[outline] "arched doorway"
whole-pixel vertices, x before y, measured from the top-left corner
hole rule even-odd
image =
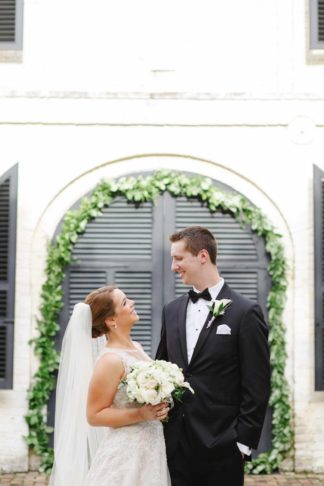
[[[94,288],[110,283],[114,283],[121,287],[128,295],[136,300],[136,307],[141,318],[134,330],[134,338],[142,343],[147,352],[153,356],[159,339],[161,310],[163,305],[187,290],[177,278],[171,273],[168,238],[169,234],[183,227],[196,224],[207,226],[215,235],[219,243],[219,252],[218,265],[222,275],[231,286],[252,300],[259,302],[266,315],[266,299],[271,284],[267,271],[268,260],[263,239],[257,236],[250,228],[242,227],[233,216],[225,212],[211,213],[206,205],[194,198],[172,197],[167,192],[157,198],[156,204],[151,202],[143,203],[137,206],[122,197],[117,198],[94,219],[88,223],[85,231],[78,239],[73,249],[73,262],[66,270],[66,277],[64,283],[64,306],[60,315],[60,331],[57,336],[57,344],[59,349],[66,324],[74,304],[82,300]],[[269,412],[260,444],[259,451],[269,450],[271,446],[271,418]],[[53,423],[54,412],[53,405],[49,404],[49,422]]]

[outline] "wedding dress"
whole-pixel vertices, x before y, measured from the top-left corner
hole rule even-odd
[[[115,428],[109,427],[103,427],[104,431],[103,436],[93,459],[85,482],[86,486],[165,486],[169,484],[163,428],[161,421],[153,420]],[[135,362],[151,359],[140,349],[133,350],[105,347],[101,352],[98,359],[107,353],[113,353],[121,358],[126,374]],[[121,385],[114,398],[112,406],[119,409],[133,408],[140,405],[128,402],[125,385]]]

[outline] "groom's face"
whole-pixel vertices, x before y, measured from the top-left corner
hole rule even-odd
[[[196,281],[201,269],[200,255],[194,255],[186,249],[186,244],[185,240],[179,240],[171,244],[171,256],[172,260],[171,269],[173,272],[178,273],[182,281],[186,285],[195,285]]]

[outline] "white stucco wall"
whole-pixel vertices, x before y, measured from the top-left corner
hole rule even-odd
[[[248,0],[242,3],[238,0],[212,1],[176,0],[153,1],[148,0],[109,2],[102,0],[92,0],[90,9],[87,0],[25,0],[22,62],[0,64],[1,87],[5,92],[31,94],[70,91],[86,94],[90,92],[103,93],[119,92],[134,93],[171,92],[233,94],[239,96],[245,93],[250,97],[269,95],[323,94],[324,78],[323,64],[314,62],[308,48],[309,27],[308,0]],[[9,58],[0,52],[0,60]]]

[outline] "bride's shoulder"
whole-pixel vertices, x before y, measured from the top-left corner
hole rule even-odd
[[[93,372],[92,381],[98,385],[102,385],[105,386],[109,382],[114,382],[116,379],[116,383],[124,376],[125,372],[125,366],[123,361],[120,356],[112,352],[107,352],[100,355],[97,360]]]
[[[138,349],[142,351],[144,351],[143,347],[142,346],[139,342],[133,341],[133,345]]]
[[[105,348],[101,353],[97,360],[96,364],[96,368],[122,368],[123,366],[123,362],[122,358],[119,353],[115,352],[112,350]]]

